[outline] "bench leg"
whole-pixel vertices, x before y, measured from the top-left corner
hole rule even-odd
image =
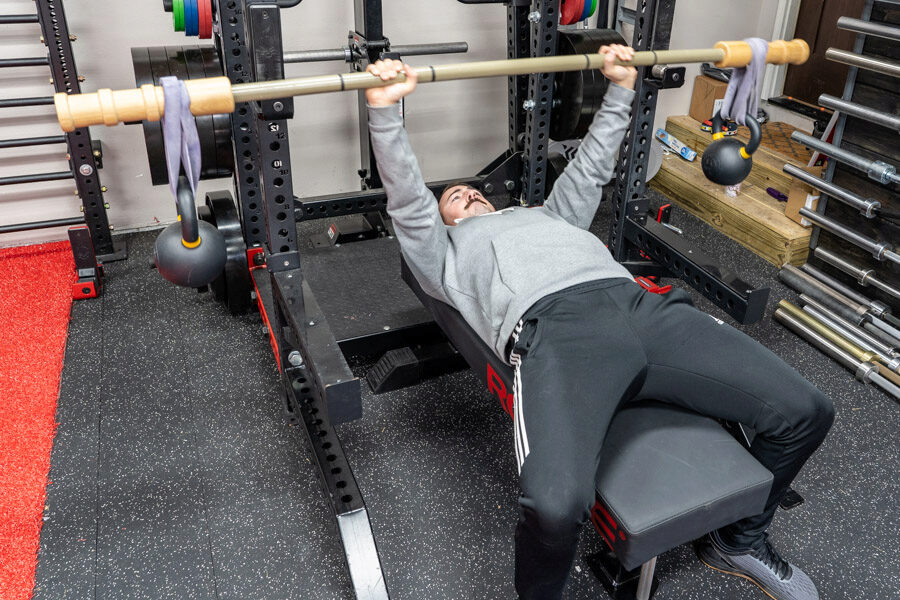
[[[642,565],[636,595],[636,600],[649,600],[651,596],[653,584],[653,580],[657,558],[654,557]]]

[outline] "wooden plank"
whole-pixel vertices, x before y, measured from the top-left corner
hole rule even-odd
[[[764,191],[768,186],[787,194],[794,179],[783,172],[784,163],[791,162],[800,166],[805,166],[805,162],[761,146],[753,155],[753,167],[748,178],[749,182]],[[666,130],[688,146],[697,151],[698,156],[695,160],[699,163],[703,152],[712,141],[711,135],[699,129],[700,123],[688,116],[672,116],[667,119]],[[744,127],[740,127],[735,137],[744,141],[749,140],[749,131]]]
[[[784,215],[782,205],[763,190],[745,181],[737,198],[730,198],[725,195],[724,188],[707,180],[703,175],[698,162],[690,163],[674,155],[664,156],[662,168],[649,184],[677,204],[774,265],[780,266],[786,262],[796,265],[806,262],[811,231],[792,221]]]

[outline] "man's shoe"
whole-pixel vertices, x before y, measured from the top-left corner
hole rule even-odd
[[[818,600],[819,596],[816,588],[811,580],[802,570],[782,559],[764,534],[762,540],[749,550],[734,552],[725,549],[713,533],[703,538],[696,547],[698,558],[706,565],[718,571],[742,577],[749,580],[755,584],[774,600]]]

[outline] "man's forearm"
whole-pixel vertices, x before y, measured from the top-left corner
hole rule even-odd
[[[634,91],[615,84],[610,84],[603,102],[579,148],[576,156],[556,182],[544,206],[556,212],[572,224],[585,229],[589,227],[601,199],[602,186],[610,180],[614,169],[614,156],[621,143],[630,120],[631,103],[634,97]]]

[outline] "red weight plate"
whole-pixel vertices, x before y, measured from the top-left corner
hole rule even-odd
[[[560,25],[568,25],[576,23],[580,20],[585,8],[585,1],[589,2],[592,0],[562,0],[560,11]]]
[[[211,0],[198,0],[199,26],[199,37],[202,39],[210,39],[212,36],[212,7]]]

